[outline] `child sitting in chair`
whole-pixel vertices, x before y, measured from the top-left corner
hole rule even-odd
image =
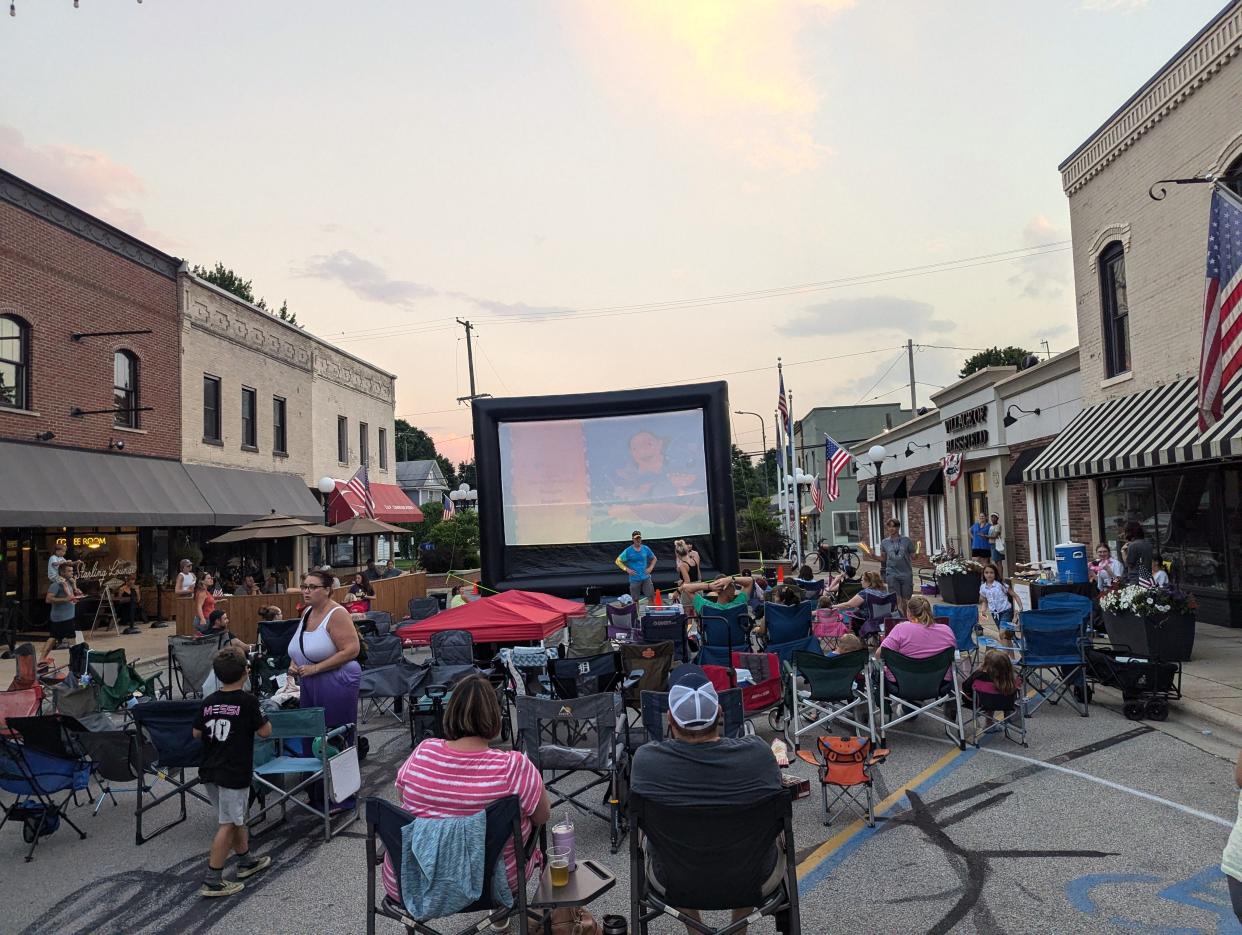
[[[995,648],[984,653],[978,668],[968,676],[962,685],[963,704],[973,708],[975,693],[979,696],[980,708],[989,712],[1007,714],[1013,711],[1018,702],[1021,682],[1007,653]]]

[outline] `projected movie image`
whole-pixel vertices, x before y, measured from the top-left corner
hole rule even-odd
[[[647,539],[701,535],[710,532],[704,446],[703,412],[693,410],[585,419],[501,423],[499,427],[500,462],[504,504],[504,528],[506,545],[540,545],[626,541],[634,529],[641,529]]]

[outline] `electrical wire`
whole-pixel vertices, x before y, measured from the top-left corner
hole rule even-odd
[[[506,383],[491,359],[479,338],[479,336],[476,331],[475,340],[475,344],[480,350],[485,360],[500,383],[506,394],[511,393]]]
[[[894,359],[872,386],[861,395],[855,405],[862,403],[867,394],[872,392],[885,378],[902,358],[904,355],[904,348],[903,352],[896,357]]]

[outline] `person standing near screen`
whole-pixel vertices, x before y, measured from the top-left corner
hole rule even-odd
[[[649,599],[654,596],[654,587],[651,574],[656,564],[656,558],[652,550],[643,543],[641,532],[636,529],[632,534],[631,545],[621,552],[615,561],[616,565],[629,576],[629,594],[636,603],[644,596]]]

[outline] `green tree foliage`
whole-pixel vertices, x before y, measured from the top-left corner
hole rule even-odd
[[[759,552],[766,557],[775,557],[782,553],[784,544],[783,537],[779,530],[778,520],[768,501],[760,497],[753,499],[737,512],[736,518],[739,550],[743,552]]]
[[[440,573],[455,570],[477,568],[479,564],[479,528],[477,511],[472,510],[460,510],[447,520],[443,519],[430,530],[428,540],[434,544],[435,549],[423,555],[423,566],[429,571]]]
[[[470,487],[477,490],[478,486],[475,462],[473,460],[466,462],[460,462],[457,467],[457,475],[459,483],[465,483]]]
[[[405,420],[398,418],[394,424],[395,447],[399,461],[430,460],[435,459],[437,454],[434,442],[427,433],[413,426]]]
[[[450,490],[456,488],[459,483],[453,462],[445,456],[437,452],[434,457],[441,469],[441,471]]]
[[[731,459],[733,492],[736,510],[743,510],[749,502],[761,492],[755,468],[750,459],[737,445],[731,445]]]
[[[990,366],[1021,366],[1022,362],[1033,353],[1028,350],[1014,346],[1008,346],[1003,349],[995,346],[976,353],[965,361],[958,377],[963,378],[977,371]]]
[[[256,300],[253,289],[252,280],[244,279],[218,260],[213,269],[208,269],[197,264],[191,269],[194,275],[211,283],[291,324],[302,327],[297,321],[296,314],[288,310],[287,301],[283,300],[280,309],[274,312],[268,309],[265,298],[261,297]]]

